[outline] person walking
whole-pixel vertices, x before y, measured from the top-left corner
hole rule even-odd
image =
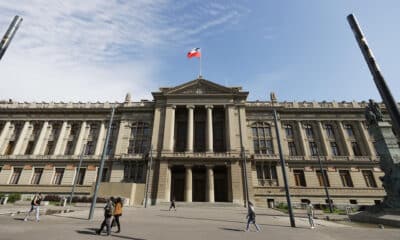
[[[174,196],[171,200],[169,210],[170,211],[173,207],[176,212],[175,200]]]
[[[115,232],[118,233],[122,230],[121,229],[120,224],[119,217],[122,216],[122,206],[123,208],[122,199],[119,197],[118,197],[115,202],[114,217],[113,222],[112,220],[111,229],[114,225],[115,222],[117,225],[118,230]]]
[[[28,217],[29,217],[31,212],[35,211],[35,216],[36,222],[39,222],[40,220],[40,215],[39,210],[40,212],[40,206],[42,199],[42,195],[43,194],[39,193],[35,195],[31,202],[31,207],[29,211],[26,216],[25,215],[24,221],[28,221]]]
[[[308,218],[309,220],[310,228],[313,229],[315,228],[314,219],[314,208],[312,204],[311,205],[311,201],[309,201],[306,207]]]
[[[100,235],[104,228],[105,226],[107,230],[107,235],[108,237],[111,233],[111,224],[114,211],[114,198],[112,197],[108,199],[104,208],[104,219],[101,225],[100,229],[96,230],[96,234],[99,235]]]
[[[249,229],[250,223],[253,223],[255,227],[257,232],[260,232],[260,228],[256,222],[256,216],[255,209],[253,203],[249,201],[248,204],[248,211],[247,218],[248,218],[246,230],[245,230],[246,232],[250,230]]]

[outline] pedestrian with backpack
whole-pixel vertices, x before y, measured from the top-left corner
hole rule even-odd
[[[35,216],[36,222],[38,222],[40,221],[39,214],[40,216],[39,210],[40,212],[40,206],[42,199],[42,195],[43,194],[39,193],[35,195],[31,202],[31,208],[27,214],[24,219],[24,221],[28,221],[28,217],[29,217],[31,212],[35,211]]]
[[[100,235],[104,228],[105,226],[107,230],[107,235],[108,237],[111,233],[111,227],[112,219],[114,211],[114,198],[112,197],[108,199],[104,208],[104,219],[101,225],[100,229],[96,230],[96,234],[99,235]]]
[[[119,217],[122,216],[122,206],[123,208],[122,199],[119,197],[118,197],[115,202],[114,217],[113,222],[112,220],[111,229],[114,225],[115,222],[117,225],[118,230],[115,232],[118,233],[122,230],[121,229],[120,224]]]
[[[249,230],[250,223],[253,223],[258,233],[259,231],[260,233],[260,228],[256,223],[256,216],[255,209],[253,203],[249,201],[248,204],[248,210],[247,219],[248,217],[247,225],[245,231],[248,232]]]
[[[174,196],[171,200],[169,210],[170,211],[173,207],[176,212],[175,199],[175,198]]]

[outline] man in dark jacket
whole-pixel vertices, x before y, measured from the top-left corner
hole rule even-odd
[[[247,218],[248,218],[246,230],[245,230],[246,232],[249,231],[249,227],[250,223],[253,223],[256,228],[257,232],[261,231],[260,230],[259,226],[256,223],[256,215],[254,205],[249,200],[248,205],[248,211]]]
[[[104,219],[101,225],[100,229],[96,230],[96,234],[99,235],[100,235],[106,225],[107,231],[107,235],[110,235],[111,233],[111,224],[114,211],[114,198],[112,197],[109,199],[108,199],[106,204],[104,208]]]

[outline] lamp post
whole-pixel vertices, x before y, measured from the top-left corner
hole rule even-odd
[[[75,192],[76,185],[78,180],[79,174],[81,167],[83,159],[83,156],[86,149],[86,144],[84,144],[80,157],[80,161],[79,162],[77,171],[76,176],[74,180],[74,182],[71,193],[70,198],[69,204],[69,208],[71,208],[72,204],[72,200]]]
[[[0,43],[0,60],[1,60],[7,49],[14,36],[20,25],[23,19],[21,17],[17,16],[15,16],[10,25],[8,29],[2,39]]]
[[[281,143],[280,138],[280,132],[278,128],[277,114],[276,109],[273,109],[274,120],[276,133],[278,145],[280,160],[283,178],[284,182],[286,197],[288,206],[288,210],[290,219],[291,227],[296,227],[295,222],[291,201],[291,198],[289,190],[288,181],[285,166],[286,166],[285,161],[283,155]]]
[[[97,199],[97,195],[102,176],[103,169],[104,165],[105,157],[106,159],[108,145],[111,129],[115,111],[116,106],[114,104],[112,107],[111,115],[110,119],[107,133],[106,138],[104,145],[101,161],[99,171],[97,175],[96,183],[95,187],[92,201],[89,216],[89,220],[92,220],[93,218],[94,210],[96,203]]]
[[[147,208],[148,196],[149,183],[151,170],[152,166],[152,159],[153,161],[152,152],[152,146],[151,144],[149,154],[150,160],[148,166],[147,174],[146,179],[146,185],[145,196],[144,207]]]
[[[328,200],[329,207],[330,213],[333,213],[333,209],[332,202],[330,198],[330,196],[327,185],[327,179],[324,171],[323,170],[322,163],[320,157],[319,151],[317,148],[317,157],[319,164],[320,169],[323,180],[323,183],[325,191],[326,196]]]
[[[357,42],[372,75],[376,86],[380,94],[392,121],[394,131],[398,137],[400,134],[400,114],[397,103],[394,99],[388,86],[383,76],[372,52],[368,45],[367,41],[360,28],[358,24],[357,20],[353,14],[347,16],[348,22],[353,32]]]
[[[247,162],[246,158],[246,154],[243,142],[242,135],[242,130],[241,125],[242,127],[240,108],[238,105],[238,111],[239,127],[240,143],[241,153],[243,160],[242,165],[243,163],[243,168],[242,166],[243,172],[244,183],[245,197],[245,205],[243,206],[247,207],[248,206],[249,196],[248,184],[247,173],[247,168],[246,164]]]

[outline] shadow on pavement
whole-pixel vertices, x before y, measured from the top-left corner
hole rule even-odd
[[[24,218],[14,218],[14,220],[19,221],[24,221]]]
[[[241,229],[229,228],[221,228],[219,229],[230,231],[244,232],[245,231]]]
[[[77,217],[70,216],[56,215],[50,215],[54,217],[65,218],[75,219],[82,220],[89,220],[87,218]]]
[[[96,230],[99,230],[96,228],[86,228],[86,230],[76,230],[76,232],[80,234],[91,235],[96,235]],[[111,234],[112,237],[120,238],[124,239],[135,240],[144,240],[146,239],[137,238],[126,236],[121,235],[117,234]],[[104,234],[102,235],[98,235],[101,236],[105,236]]]

